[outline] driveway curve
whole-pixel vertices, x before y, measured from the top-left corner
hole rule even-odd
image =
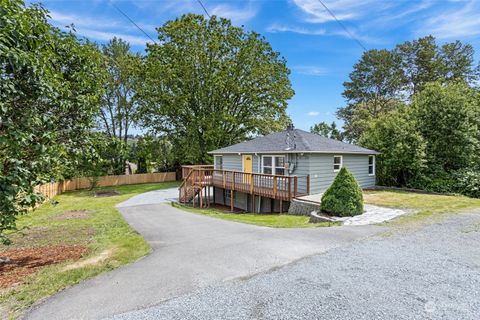
[[[134,197],[118,206],[119,210],[129,224],[147,240],[152,248],[152,254],[132,264],[101,275],[64,290],[34,307],[25,315],[25,319],[99,319],[160,304],[165,301],[200,288],[231,279],[250,277],[258,273],[289,264],[305,257],[324,252],[336,247],[345,246],[359,239],[374,235],[384,229],[377,226],[347,226],[324,228],[298,229],[277,229],[244,224],[207,217],[186,212],[173,207],[168,202],[168,197],[158,196],[158,193],[152,192]],[[164,194],[173,194],[175,189],[171,189]]]

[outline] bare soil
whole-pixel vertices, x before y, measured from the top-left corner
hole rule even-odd
[[[120,195],[120,193],[116,191],[108,190],[110,191],[96,191],[95,193],[95,197],[109,197],[113,196]]]
[[[79,260],[87,251],[87,247],[74,245],[71,246],[60,245],[56,246],[51,246],[27,248],[17,248],[0,251],[0,256],[9,258],[10,262],[0,265],[0,289],[8,288],[15,285],[22,284],[28,276],[38,271],[43,267],[54,264],[61,263],[68,260]]]
[[[58,215],[57,215],[50,217],[50,220],[57,221],[69,220],[76,219],[84,219],[89,218],[93,211],[89,210],[72,210],[70,211],[66,211]]]

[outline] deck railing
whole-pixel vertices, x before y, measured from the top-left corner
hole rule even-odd
[[[261,196],[281,200],[290,201],[296,197],[309,194],[309,176],[293,176],[275,175],[256,173],[247,173],[238,171],[214,169],[210,166],[188,166],[185,172],[188,172],[180,188],[185,185],[194,188],[202,188],[206,186],[212,186],[234,191],[242,192]],[[186,191],[180,190],[180,195],[186,194]]]

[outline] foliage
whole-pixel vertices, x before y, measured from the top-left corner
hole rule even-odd
[[[175,162],[172,144],[164,137],[157,137],[150,135],[145,135],[137,138],[131,147],[129,156],[129,160],[138,164],[137,173],[144,173],[154,171],[158,171],[162,172],[174,170],[175,168]]]
[[[363,214],[363,194],[360,186],[351,172],[346,167],[342,167],[331,185],[322,196],[321,203],[321,210],[329,214],[339,216],[353,216]]]
[[[375,167],[377,183],[381,185],[398,186],[404,186],[409,184],[420,176],[425,167],[425,150],[426,146],[423,138],[417,130],[417,124],[410,111],[406,106],[389,114],[385,114],[376,120],[372,121],[367,129],[363,134],[360,140],[361,145],[380,152],[376,157],[376,165]]]
[[[166,23],[158,29],[158,39],[161,45],[149,44],[142,77],[145,81],[139,82],[138,94],[140,106],[140,118],[143,125],[158,134],[165,135],[175,147],[176,158],[183,163],[205,163],[211,161],[208,151],[242,141],[251,136],[285,128],[288,122],[286,111],[288,99],[292,98],[293,92],[288,76],[289,72],[285,60],[279,56],[265,39],[255,32],[246,32],[241,28],[233,26],[229,20],[212,16],[209,20],[200,15],[188,14]]]
[[[100,112],[97,121],[97,126],[106,133],[111,140],[108,146],[113,149],[110,159],[114,174],[124,174],[125,170],[126,154],[126,149],[129,130],[135,123],[136,117],[138,116],[137,107],[137,102],[135,96],[135,88],[141,66],[141,59],[139,55],[130,53],[130,45],[121,39],[115,37],[102,47],[102,52],[106,61],[108,76],[105,85],[105,92],[102,98]]]
[[[454,173],[455,181],[455,191],[470,197],[476,198],[480,198],[480,169],[476,168],[465,168],[467,169],[462,169]]]
[[[13,290],[0,292],[0,304],[3,316],[9,319],[14,318],[37,302],[66,288],[87,279],[135,261],[148,253],[150,249],[145,240],[127,224],[115,206],[131,197],[145,192],[178,186],[178,182],[167,182],[163,183],[118,186],[113,189],[120,192],[119,196],[105,198],[93,197],[92,192],[84,190],[65,193],[54,198],[59,204],[45,203],[34,212],[21,217],[18,222],[20,228],[29,226],[25,231],[26,235],[18,234],[11,235],[14,247],[22,246],[31,247],[38,246],[40,242],[44,245],[66,244],[71,245],[83,245],[88,244],[89,250],[86,259],[97,257],[105,252],[111,253],[93,265],[81,265],[70,270],[65,270],[65,265],[53,265],[43,268],[28,279],[25,284],[17,287]],[[52,218],[65,212],[83,210],[90,212],[89,219],[69,219],[57,220]],[[42,234],[32,237],[29,233],[40,229]],[[111,186],[100,190],[112,190]]]
[[[94,45],[78,40],[72,32],[64,33],[48,24],[46,11],[39,5],[25,6],[21,0],[0,0],[0,129],[0,240],[7,241],[3,231],[15,229],[16,215],[24,213],[42,200],[42,196],[36,193],[34,189],[38,184],[61,176],[66,167],[80,155],[94,117],[102,91],[103,72],[101,55]]]
[[[348,104],[337,111],[338,118],[344,120],[345,137],[350,141],[358,141],[366,128],[365,121],[373,120],[401,106],[400,101],[410,101],[412,96],[421,92],[429,82],[438,82],[444,85],[457,82],[473,83],[476,79],[478,74],[478,68],[474,68],[474,48],[469,44],[463,44],[458,41],[439,46],[432,35],[412,41],[400,44],[391,50],[370,50],[365,52],[350,74],[350,80],[344,83],[344,90],[343,94]],[[361,110],[368,110],[367,114]]]
[[[335,139],[341,141],[343,140],[343,136],[342,132],[338,129],[336,123],[332,122],[330,125],[325,122],[321,122],[317,124],[315,124],[310,128],[310,132],[326,137],[331,139]]]
[[[439,83],[430,83],[425,85],[425,89],[417,94],[412,101],[413,115],[418,124],[418,130],[426,143],[426,149],[427,163],[430,168],[437,168],[441,171],[449,172],[468,167],[479,161],[480,151],[479,130],[480,100],[478,94],[468,86],[462,83],[451,84],[446,86]]]

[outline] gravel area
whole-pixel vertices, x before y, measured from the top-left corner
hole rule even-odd
[[[448,220],[427,226],[414,232],[372,238],[302,260],[284,267],[246,279],[229,281],[216,286],[208,287],[170,300],[160,305],[116,316],[114,319],[478,319],[480,312],[480,213],[452,215]]]

